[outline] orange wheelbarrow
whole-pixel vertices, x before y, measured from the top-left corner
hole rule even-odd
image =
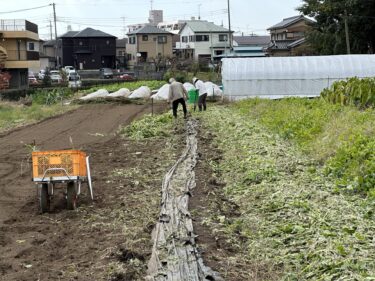
[[[38,187],[38,194],[40,211],[43,213],[49,211],[50,207],[50,202],[54,194],[56,184],[61,183],[66,184],[66,191],[67,209],[73,210],[77,208],[77,199],[81,192],[81,187],[82,183],[87,183],[92,201],[94,199],[89,162],[89,158],[84,152],[77,150],[56,150],[54,151],[32,152],[33,181]]]

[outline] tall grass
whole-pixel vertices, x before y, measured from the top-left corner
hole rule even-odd
[[[287,99],[276,101],[255,99],[243,101],[235,105],[243,115],[249,118],[254,118],[271,131],[296,144],[311,157],[325,166],[327,175],[334,177],[338,187],[345,188],[356,191],[373,192],[375,185],[375,151],[374,147],[375,139],[375,110],[370,108],[362,112],[353,106],[343,107],[338,104],[330,104],[320,99],[315,100],[299,99]]]

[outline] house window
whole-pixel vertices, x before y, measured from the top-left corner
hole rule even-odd
[[[133,37],[130,37],[129,40],[129,44],[135,44],[136,43],[136,39],[133,35]]]
[[[209,35],[196,35],[195,38],[196,36],[195,40],[196,38],[196,42],[205,42],[209,41]]]
[[[119,56],[123,56],[123,51],[119,51]]]
[[[188,36],[182,36],[182,42],[187,43],[188,41]]]
[[[34,42],[28,42],[28,51],[35,51],[35,46]]]
[[[148,41],[148,35],[143,35],[142,38],[143,41]]]
[[[158,36],[158,43],[164,44],[167,43],[167,36]]]
[[[195,36],[189,36],[189,42],[195,42]]]
[[[220,34],[219,37],[219,41],[222,42],[227,42],[228,40],[228,35],[226,34]]]

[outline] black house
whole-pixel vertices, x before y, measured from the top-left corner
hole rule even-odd
[[[60,67],[69,66],[73,66],[77,69],[97,69],[105,67],[111,68],[115,68],[116,60],[116,37],[98,30],[95,30],[91,28],[87,28],[81,31],[70,31],[59,37],[57,54],[58,58],[58,63]]]

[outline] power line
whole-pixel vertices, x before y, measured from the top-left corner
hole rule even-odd
[[[33,10],[39,9],[51,6],[53,4],[47,4],[49,5],[40,6],[31,8],[16,10],[4,12],[0,12],[0,14],[7,14],[21,12]]]

